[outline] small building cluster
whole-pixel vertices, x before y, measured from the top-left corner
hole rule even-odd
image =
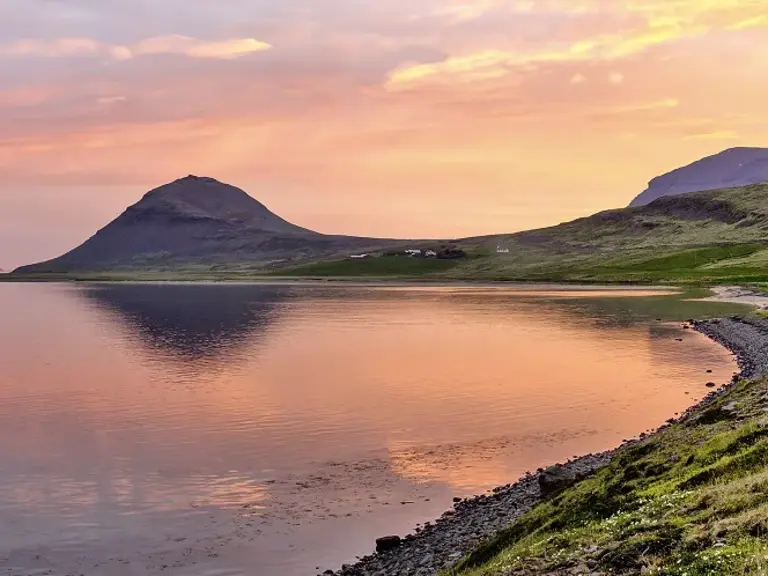
[[[387,251],[381,254],[362,253],[349,255],[349,259],[363,259],[377,257],[393,257],[424,258],[451,259],[466,257],[466,253],[454,244],[448,244],[442,245],[438,248],[427,248],[423,249],[415,248],[407,248],[400,250],[395,250]]]
[[[425,250],[417,249],[405,249],[403,254],[410,257],[424,257],[426,258],[437,257],[438,253],[436,251],[429,249]]]

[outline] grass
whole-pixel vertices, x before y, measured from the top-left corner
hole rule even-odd
[[[583,270],[581,274],[609,278],[622,278],[652,281],[674,280],[697,281],[757,281],[768,276],[768,272],[765,267],[751,266],[745,258],[766,250],[764,245],[751,243],[732,245],[703,247],[680,250],[661,255],[643,259],[618,259]],[[727,265],[734,261],[739,261],[737,265]]]
[[[684,576],[765,574],[768,567],[768,416],[762,409],[767,403],[768,379],[740,382],[711,406],[700,412],[695,421],[675,424],[640,444],[623,448],[609,466],[551,500],[543,502],[491,540],[482,545],[442,576],[484,576],[577,573],[583,565],[584,573],[623,574],[660,574]],[[735,414],[722,408],[735,401]]]
[[[401,276],[412,277],[444,272],[455,267],[460,264],[460,260],[428,258],[412,258],[400,256],[383,256],[364,259],[345,259],[320,262],[304,265],[289,269],[277,270],[272,275],[287,276],[303,276],[310,277],[314,276],[329,277],[362,276]]]

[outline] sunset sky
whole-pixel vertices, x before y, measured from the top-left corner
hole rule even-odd
[[[53,257],[81,242],[152,187],[190,173],[212,176],[239,186],[289,220],[325,232],[386,236],[441,237],[512,231],[551,224],[630,202],[652,176],[728,147],[768,145],[768,3],[763,0],[0,0],[0,268]]]

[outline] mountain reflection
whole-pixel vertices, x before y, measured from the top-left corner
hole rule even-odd
[[[88,287],[80,293],[98,307],[115,314],[149,349],[168,353],[182,360],[195,361],[210,358],[244,345],[255,337],[263,336],[275,320],[277,307],[290,296],[288,292],[277,287],[257,285],[169,284],[103,284]]]

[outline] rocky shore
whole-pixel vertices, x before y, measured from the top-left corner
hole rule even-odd
[[[327,571],[325,576],[431,576],[457,562],[481,542],[490,538],[535,506],[538,502],[563,489],[608,463],[618,453],[630,445],[646,439],[646,434],[637,439],[628,441],[618,448],[597,454],[591,454],[526,475],[517,482],[494,489],[491,494],[457,501],[453,509],[446,512],[436,521],[401,539],[397,537],[382,538],[377,544],[378,552],[363,558],[354,565],[345,565],[338,572]],[[734,382],[742,378],[752,378],[768,373],[768,320],[751,317],[733,317],[703,321],[692,320],[687,324],[730,350],[736,355],[741,372],[728,384],[710,393],[700,402],[675,419],[670,419],[660,430],[675,422],[691,419],[720,396]]]

